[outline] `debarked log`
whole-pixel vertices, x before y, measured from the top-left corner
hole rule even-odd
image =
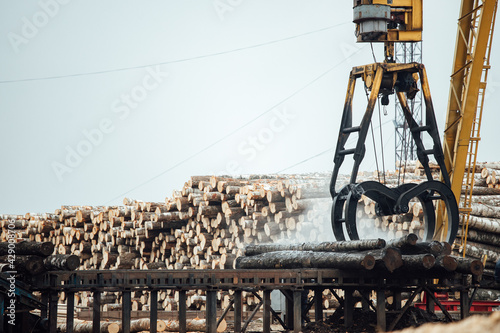
[[[372,255],[360,253],[323,252],[303,251],[278,251],[276,252],[270,252],[248,257],[243,256],[236,259],[236,268],[241,269],[262,269],[285,268],[291,269],[296,268],[328,268],[352,270],[353,269],[363,269],[370,270],[374,268],[375,264],[375,259]]]

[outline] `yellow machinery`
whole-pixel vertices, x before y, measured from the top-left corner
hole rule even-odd
[[[363,194],[375,201],[378,215],[402,214],[408,211],[409,199],[418,198],[424,209],[426,228],[425,240],[436,238],[453,243],[457,234],[459,222],[458,203],[461,198],[462,184],[467,165],[474,166],[467,169],[465,201],[461,202],[464,229],[462,243],[466,240],[467,226],[473,182],[472,169],[475,165],[483,101],[489,63],[490,48],[498,0],[462,0],[456,48],[443,147],[440,142],[425,69],[422,64],[394,64],[394,42],[417,42],[422,40],[423,0],[354,0],[353,17],[358,42],[383,42],[385,46],[385,62],[355,67],[351,71],[335,155],[330,191],[333,199],[332,218],[333,231],[338,240],[359,238],[356,228],[356,202]],[[419,185],[403,184],[390,188],[378,182],[356,182],[357,173],[365,152],[365,142],[376,102],[380,96],[382,105],[387,105],[391,94],[397,95],[417,149],[417,156],[425,170],[427,181]],[[352,125],[352,108],[355,83],[358,78],[363,79],[365,88],[370,94],[365,114],[359,126]],[[417,81],[421,84],[425,102],[426,124],[422,126],[414,120],[407,101],[413,99],[418,90]],[[353,155],[354,163],[349,184],[337,191],[335,187],[340,167],[346,155]],[[441,182],[433,180],[429,166],[429,155],[436,160],[442,171]],[[421,136],[425,132],[432,138],[432,147],[425,148]],[[355,148],[346,148],[347,139],[352,135],[358,136]]]
[[[462,0],[459,18],[454,60],[450,88],[447,116],[444,131],[444,139],[443,146],[446,166],[451,180],[451,188],[457,200],[460,200],[463,184],[465,184],[465,189],[460,206],[463,232],[460,245],[466,247],[467,230],[470,213],[471,200],[478,145],[480,138],[481,119],[490,60],[491,45],[495,22],[498,0]],[[437,231],[446,230],[446,221],[442,212],[438,220]]]

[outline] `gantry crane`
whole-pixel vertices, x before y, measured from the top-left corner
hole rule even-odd
[[[441,143],[424,64],[419,63],[399,64],[394,63],[394,43],[422,41],[423,0],[354,0],[354,20],[358,42],[384,42],[385,62],[354,67],[351,71],[335,155],[330,190],[333,199],[332,216],[332,227],[337,240],[360,239],[356,227],[356,205],[362,194],[376,202],[376,213],[380,216],[406,213],[409,209],[409,201],[415,198],[421,202],[426,226],[424,240],[439,238],[453,244],[459,228],[459,210],[457,202],[461,199],[462,184],[466,164],[475,165],[483,98],[489,64],[489,54],[497,4],[497,0],[462,0],[461,11],[450,94],[449,110],[446,122],[444,148]],[[358,171],[366,151],[365,142],[376,103],[379,97],[382,105],[387,105],[391,94],[396,94],[401,106],[417,150],[417,157],[424,168],[427,180],[418,185],[406,183],[391,188],[375,181],[356,182]],[[359,126],[352,126],[353,98],[357,78],[362,78],[366,90],[370,93],[365,113]],[[407,101],[413,99],[418,89],[418,81],[423,92],[425,103],[425,125],[421,125],[414,119]],[[346,155],[353,155],[354,162],[349,183],[337,191],[336,182],[340,168]],[[441,181],[434,180],[429,165],[429,158],[431,154],[441,168]],[[350,135],[358,135],[355,148],[345,148]],[[426,147],[422,138],[427,133],[432,141],[432,147]],[[471,192],[473,177],[465,177],[469,182],[467,189]],[[464,202],[462,211],[467,213],[467,202]]]

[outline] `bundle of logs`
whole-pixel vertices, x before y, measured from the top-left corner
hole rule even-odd
[[[236,267],[241,269],[306,268],[330,268],[357,271],[368,271],[375,270],[381,272],[410,274],[413,276],[424,273],[426,276],[438,278],[450,272],[458,272],[478,276],[482,275],[484,267],[481,261],[451,255],[452,251],[451,245],[445,242],[434,241],[430,242],[418,242],[418,236],[411,233],[400,238],[391,240],[387,242],[383,239],[375,239],[314,243],[290,244],[285,245],[279,244],[247,245],[245,249],[245,255],[237,258]]]
[[[42,242],[44,243],[24,241],[18,242],[0,242],[0,272],[10,271],[11,272],[17,272],[21,275],[35,276],[44,272],[56,270],[74,270],[80,267],[80,259],[77,255],[67,254],[53,254],[54,250],[54,244],[50,242]]]
[[[470,217],[461,214],[459,234],[454,245],[454,251],[458,254],[471,258],[486,260],[485,273],[492,276],[495,263],[500,259],[500,162],[491,162],[487,163],[476,163],[476,167],[471,172],[471,179],[473,184],[472,193],[464,193],[468,189],[463,186],[461,201],[462,203],[466,194],[471,203]],[[422,217],[423,213],[420,203],[414,203],[413,209],[406,216],[396,217],[404,222],[393,226],[381,220],[381,228],[401,231],[403,235],[408,232],[421,233],[424,226]],[[422,176],[424,173],[422,165],[418,161],[401,164],[400,169],[405,171],[413,176]],[[439,165],[430,165],[437,178],[439,177]],[[379,225],[376,218],[374,224]],[[373,217],[373,213],[368,215]]]
[[[14,236],[17,242],[51,243],[54,247],[52,255],[76,255],[80,261],[79,269],[230,269],[235,267],[236,258],[243,255],[245,246],[270,243],[317,243],[335,240],[330,224],[331,197],[328,191],[331,173],[294,175],[256,175],[235,177],[213,176],[193,176],[178,190],[161,202],[146,202],[124,198],[122,206],[63,206],[53,213],[17,215],[0,215],[1,230],[0,241],[6,242]],[[469,225],[467,246],[456,250],[465,251],[469,257],[478,259],[487,254],[486,272],[500,255],[500,213],[494,202],[500,202],[500,190],[490,186],[478,172],[474,176],[477,181],[473,198],[474,205]],[[410,214],[385,217],[376,217],[374,204],[365,197],[359,202],[358,229],[363,238],[399,238],[413,234],[422,237],[424,225],[423,214],[418,202],[414,203]],[[413,168],[408,164],[403,178],[398,172],[386,172],[384,176],[360,173],[358,180],[384,180],[389,185],[399,181],[418,182],[424,180],[416,163]],[[175,310],[177,305],[176,292],[166,291],[158,294],[159,309]],[[148,293],[136,292],[132,301],[133,310],[149,310]],[[120,295],[112,293],[101,296],[102,302],[108,311],[120,308]],[[204,309],[204,293],[200,291],[188,296],[188,304],[191,309]],[[75,304],[80,307],[91,306],[92,299],[82,292],[76,296]],[[251,308],[255,303],[254,295],[250,294],[244,300],[244,306]],[[218,296],[221,304],[228,303],[229,295],[222,293]],[[348,176],[340,179],[347,184]],[[366,263],[368,268],[371,260],[369,256]],[[60,302],[66,301],[62,293]],[[494,170],[489,164],[486,169]]]

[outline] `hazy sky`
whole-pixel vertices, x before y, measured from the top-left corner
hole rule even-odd
[[[124,196],[143,200],[162,201],[193,175],[330,171],[350,68],[374,62],[369,45],[355,43],[351,1],[325,0],[208,0],[93,1],[64,0],[16,1],[0,0],[0,116],[1,132],[0,213],[52,212],[63,204],[89,205],[120,204]],[[460,0],[426,1],[424,8],[424,63],[427,67],[434,104],[441,132],[445,116]],[[500,160],[500,152],[495,146],[498,117],[496,108],[500,103],[500,61],[497,35],[494,44],[479,154],[480,161]],[[394,107],[391,101],[389,116],[382,117],[386,163],[391,169],[394,162]],[[369,152],[362,167],[366,170],[374,168],[373,154]],[[379,61],[383,60],[382,47],[376,44],[374,53]]]

